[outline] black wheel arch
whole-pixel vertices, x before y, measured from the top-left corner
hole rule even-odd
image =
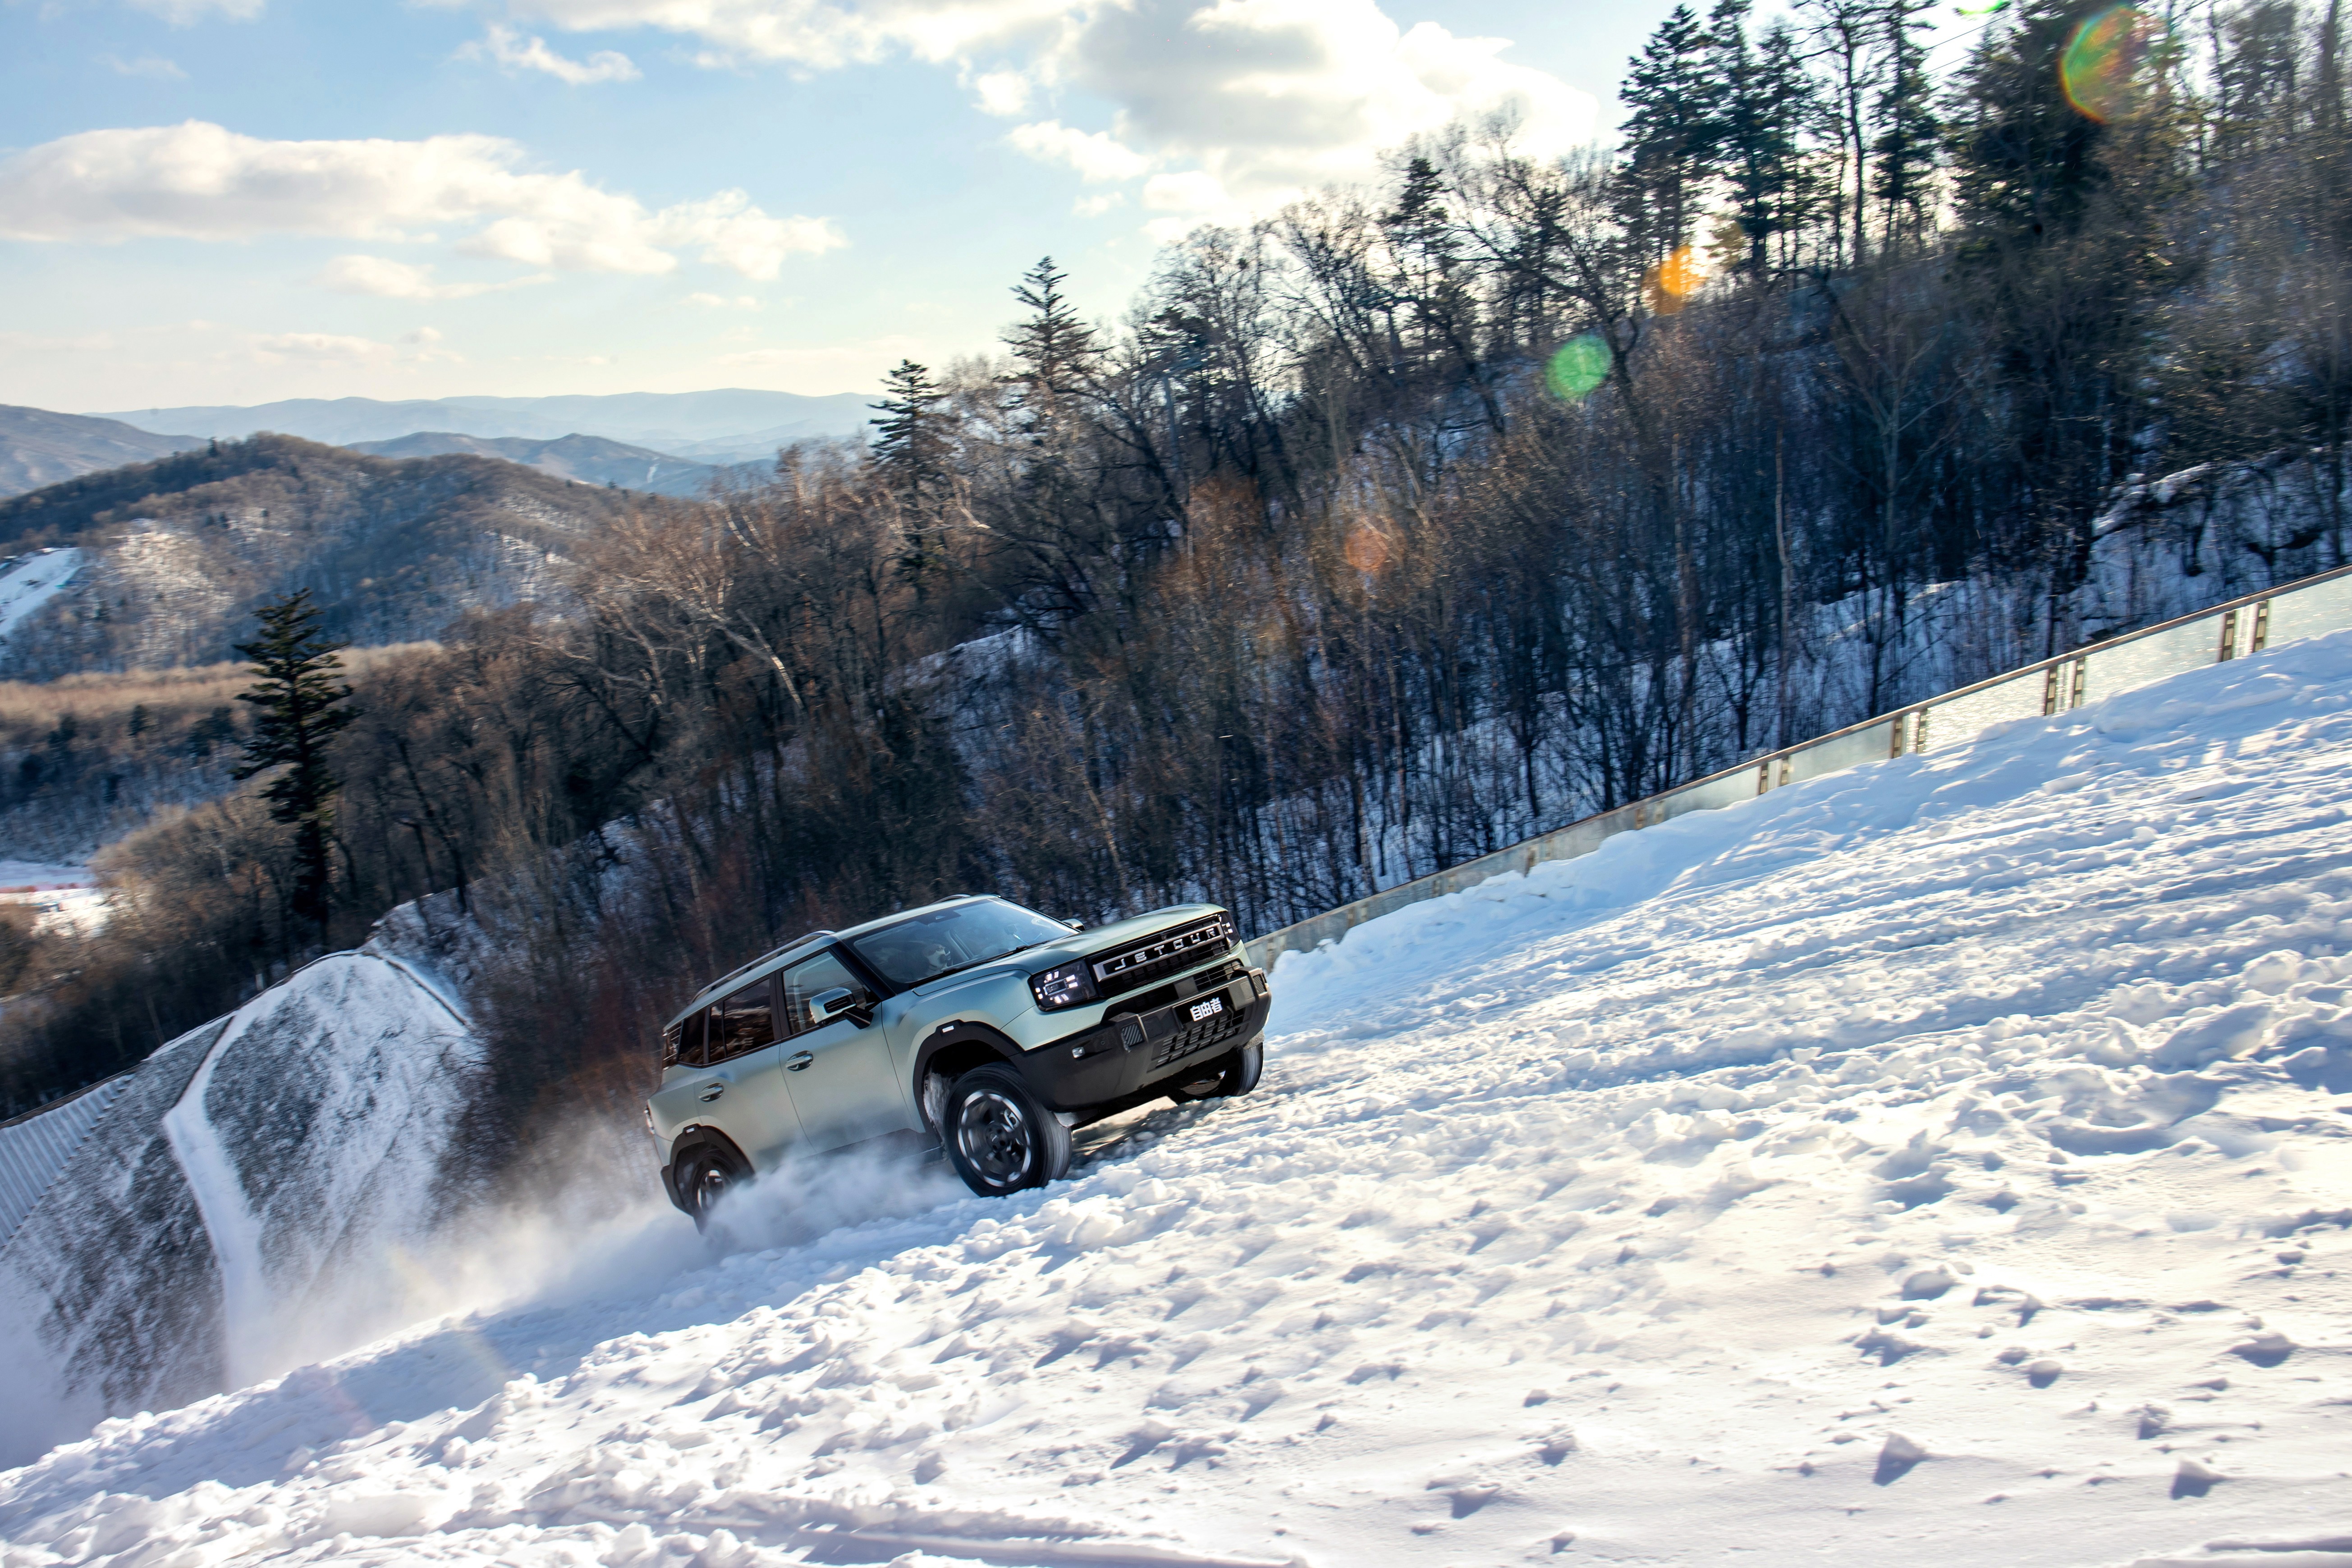
[[[943,1135],[926,1089],[934,1075],[950,1080],[974,1067],[996,1063],[1020,1072],[1021,1049],[1010,1037],[985,1023],[958,1020],[934,1027],[917,1049],[911,1085],[912,1097],[927,1130],[934,1136]]]
[[[677,1184],[677,1172],[692,1156],[705,1150],[714,1150],[749,1176],[756,1168],[740,1147],[721,1131],[696,1122],[683,1127],[672,1142],[669,1160],[661,1166],[661,1177],[668,1200],[682,1212],[694,1213],[682,1195]]]

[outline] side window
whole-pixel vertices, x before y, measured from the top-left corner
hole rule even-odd
[[[784,1037],[796,1036],[820,1026],[811,1013],[812,999],[828,991],[845,988],[856,994],[862,1005],[871,1005],[873,999],[865,984],[855,976],[837,954],[828,952],[791,967],[780,975],[783,1026],[779,1033]]]
[[[762,980],[734,993],[712,1009],[711,1019],[712,1038],[709,1060],[713,1065],[762,1047],[780,1037],[772,1026],[769,982]]]
[[[697,1068],[705,1065],[706,1023],[709,1009],[706,1007],[696,1010],[682,1020],[678,1051],[680,1063]]]

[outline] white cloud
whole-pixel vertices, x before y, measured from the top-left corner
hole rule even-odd
[[[932,63],[967,59],[992,47],[1027,37],[1042,45],[1066,23],[1066,0],[509,0],[513,11],[573,32],[647,26],[699,38],[712,47],[706,62],[731,59],[781,61],[827,69],[904,49]]]
[[[1225,200],[1201,212],[1263,212],[1307,189],[1376,174],[1379,153],[1451,122],[1508,109],[1517,116],[1523,149],[1549,155],[1585,143],[1600,130],[1597,101],[1547,72],[1505,60],[1505,39],[1458,37],[1433,22],[1404,28],[1370,0],[513,0],[517,9],[571,30],[651,27],[698,38],[719,56],[826,68],[897,51],[960,67],[988,113],[1019,114],[1037,89],[1069,89],[1114,106],[1109,125],[1095,132],[1044,121],[1014,132],[1015,146],[1095,180],[1130,180],[1149,171],[1201,173],[1216,182]]]
[[[563,270],[660,273],[676,268],[674,249],[697,247],[701,258],[758,279],[773,279],[788,254],[821,252],[846,243],[829,219],[771,217],[737,190],[651,212],[632,196],[598,188],[577,171],[560,174],[517,172],[523,150],[507,140],[479,135],[445,135],[418,140],[266,142],[194,120],[177,126],[86,132],[37,146],[0,164],[0,239],[108,243],[151,236],[230,242],[276,233],[399,241],[432,226],[484,223],[458,249]]]
[[[436,283],[432,265],[415,265],[376,256],[356,254],[335,257],[312,280],[320,286],[343,292],[384,298],[423,300],[463,299],[552,280],[552,274],[542,273],[495,282]]]
[[[753,296],[744,295],[730,298],[709,292],[696,292],[687,296],[683,302],[688,304],[715,309],[757,311],[761,309],[761,301]]]
[[[265,0],[129,0],[135,7],[159,16],[172,25],[181,26],[194,26],[215,15],[226,20],[247,21],[257,18],[265,8]]]
[[[1031,89],[1026,78],[1017,71],[995,71],[980,75],[972,84],[979,95],[977,107],[990,115],[1010,118],[1024,111],[1030,97]]]
[[[1100,216],[1115,208],[1125,205],[1126,199],[1124,193],[1115,191],[1078,199],[1074,203],[1073,211],[1079,216],[1089,217]]]
[[[187,73],[172,59],[149,54],[127,61],[109,52],[96,57],[97,60],[120,75],[153,79],[185,80]]]
[[[508,71],[528,70],[541,72],[573,86],[637,79],[642,73],[626,56],[613,50],[601,50],[581,62],[557,53],[536,36],[526,38],[515,29],[500,23],[491,23],[482,42],[468,46],[461,52],[474,57],[485,52]]]
[[[1102,132],[1085,132],[1061,125],[1057,121],[1019,125],[1006,138],[1020,151],[1039,161],[1063,163],[1076,170],[1083,180],[1091,183],[1128,179],[1141,174],[1150,167],[1149,161]]]
[[[395,345],[361,337],[312,332],[286,332],[255,335],[246,346],[254,357],[266,361],[294,360],[321,363],[365,363],[393,361],[401,357],[401,351]]]

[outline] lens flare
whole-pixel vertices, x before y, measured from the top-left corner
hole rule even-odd
[[[1376,574],[1387,563],[1390,552],[1389,542],[1380,531],[1366,524],[1359,524],[1348,535],[1343,547],[1343,556],[1353,569],[1367,575]]]
[[[2129,117],[2145,106],[2150,77],[2149,59],[2166,29],[2160,19],[2129,5],[2116,5],[2091,16],[2079,26],[2060,58],[2061,84],[2070,103],[2089,119],[2105,123]]]
[[[1557,397],[1570,402],[1581,399],[1599,386],[1610,372],[1610,355],[1606,345],[1597,334],[1586,333],[1571,339],[1560,346],[1548,361],[1545,372],[1546,387]]]
[[[1654,270],[1653,281],[1659,291],[1681,299],[1696,292],[1703,279],[1703,268],[1691,247],[1684,247],[1674,250]]]

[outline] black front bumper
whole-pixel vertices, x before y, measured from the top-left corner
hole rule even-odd
[[[1259,1038],[1271,1005],[1263,971],[1252,970],[1238,978],[1141,1015],[1114,1016],[1095,1026],[1024,1054],[1017,1064],[1031,1089],[1055,1110],[1085,1112],[1118,1102],[1149,1099],[1227,1053]]]

